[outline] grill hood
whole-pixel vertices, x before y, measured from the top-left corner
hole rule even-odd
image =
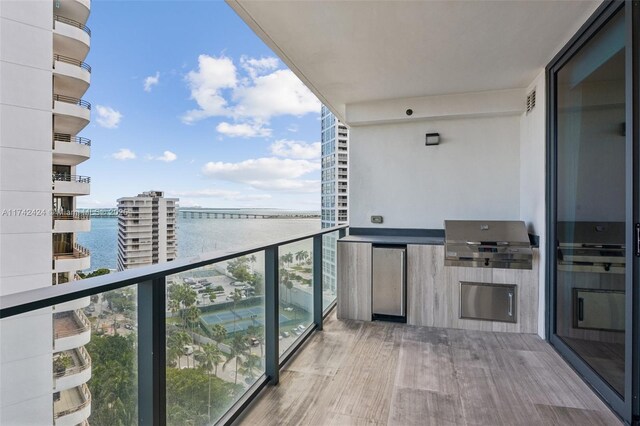
[[[445,266],[460,266],[513,269],[532,269],[532,250],[529,238],[524,222],[520,221],[471,221],[445,220]]]

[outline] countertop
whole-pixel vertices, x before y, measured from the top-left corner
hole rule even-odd
[[[407,244],[430,245],[444,245],[444,237],[430,236],[400,236],[378,235],[350,235],[340,239],[339,241],[344,242],[373,243],[371,244],[395,244],[402,245]]]

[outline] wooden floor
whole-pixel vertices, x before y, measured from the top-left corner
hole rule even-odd
[[[237,423],[244,425],[536,425],[616,425],[622,424],[549,345],[537,336],[527,335],[418,327],[394,324],[336,320],[334,313],[325,324],[325,330],[314,334],[298,354],[282,371],[279,386],[266,388]]]

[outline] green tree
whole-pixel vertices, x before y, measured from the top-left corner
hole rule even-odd
[[[85,347],[92,359],[92,376],[89,384],[92,394],[92,413],[89,419],[92,424],[107,425],[132,425],[137,423],[137,392],[135,339],[134,335],[124,336],[119,335],[113,336],[106,335],[100,336],[94,335],[91,340]]]
[[[166,373],[167,397],[167,424],[181,426],[185,425],[202,426],[210,424],[208,412],[210,408],[211,419],[217,419],[226,411],[231,404],[242,392],[242,387],[234,385],[216,377],[212,377],[201,369],[186,369],[168,368]],[[207,397],[211,388],[211,400]]]
[[[177,353],[177,358],[178,368],[181,368],[180,359],[182,354],[184,350],[184,346],[189,345],[192,340],[190,335],[184,331],[180,330],[182,331],[177,331],[170,334],[167,342],[168,348],[168,352],[171,352],[175,360],[175,356]],[[188,364],[188,358],[187,361]]]
[[[258,369],[260,366],[261,358],[257,355],[250,352],[244,353],[244,359],[241,363],[240,372],[242,374],[246,377],[253,381],[255,378],[254,370]]]
[[[236,332],[233,337],[230,347],[230,352],[231,353],[227,354],[227,359],[223,365],[223,371],[229,363],[233,360],[235,361],[235,369],[234,384],[237,384],[237,378],[239,366],[239,360],[240,356],[244,354],[247,350],[247,346],[241,333]]]
[[[198,361],[200,368],[206,371],[209,376],[208,401],[208,420],[211,421],[211,382],[212,384],[211,370],[215,368],[215,374],[217,377],[217,370],[218,366],[223,360],[222,353],[217,346],[210,344],[205,344],[200,351],[195,354],[196,360]]]
[[[214,325],[210,327],[211,334],[216,341],[218,345],[226,338],[227,332],[226,328],[223,325],[219,324],[214,324]]]

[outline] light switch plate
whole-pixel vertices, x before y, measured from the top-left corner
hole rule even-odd
[[[373,215],[375,216],[371,216],[371,222],[375,224],[382,224],[383,222],[383,216],[379,216]]]

